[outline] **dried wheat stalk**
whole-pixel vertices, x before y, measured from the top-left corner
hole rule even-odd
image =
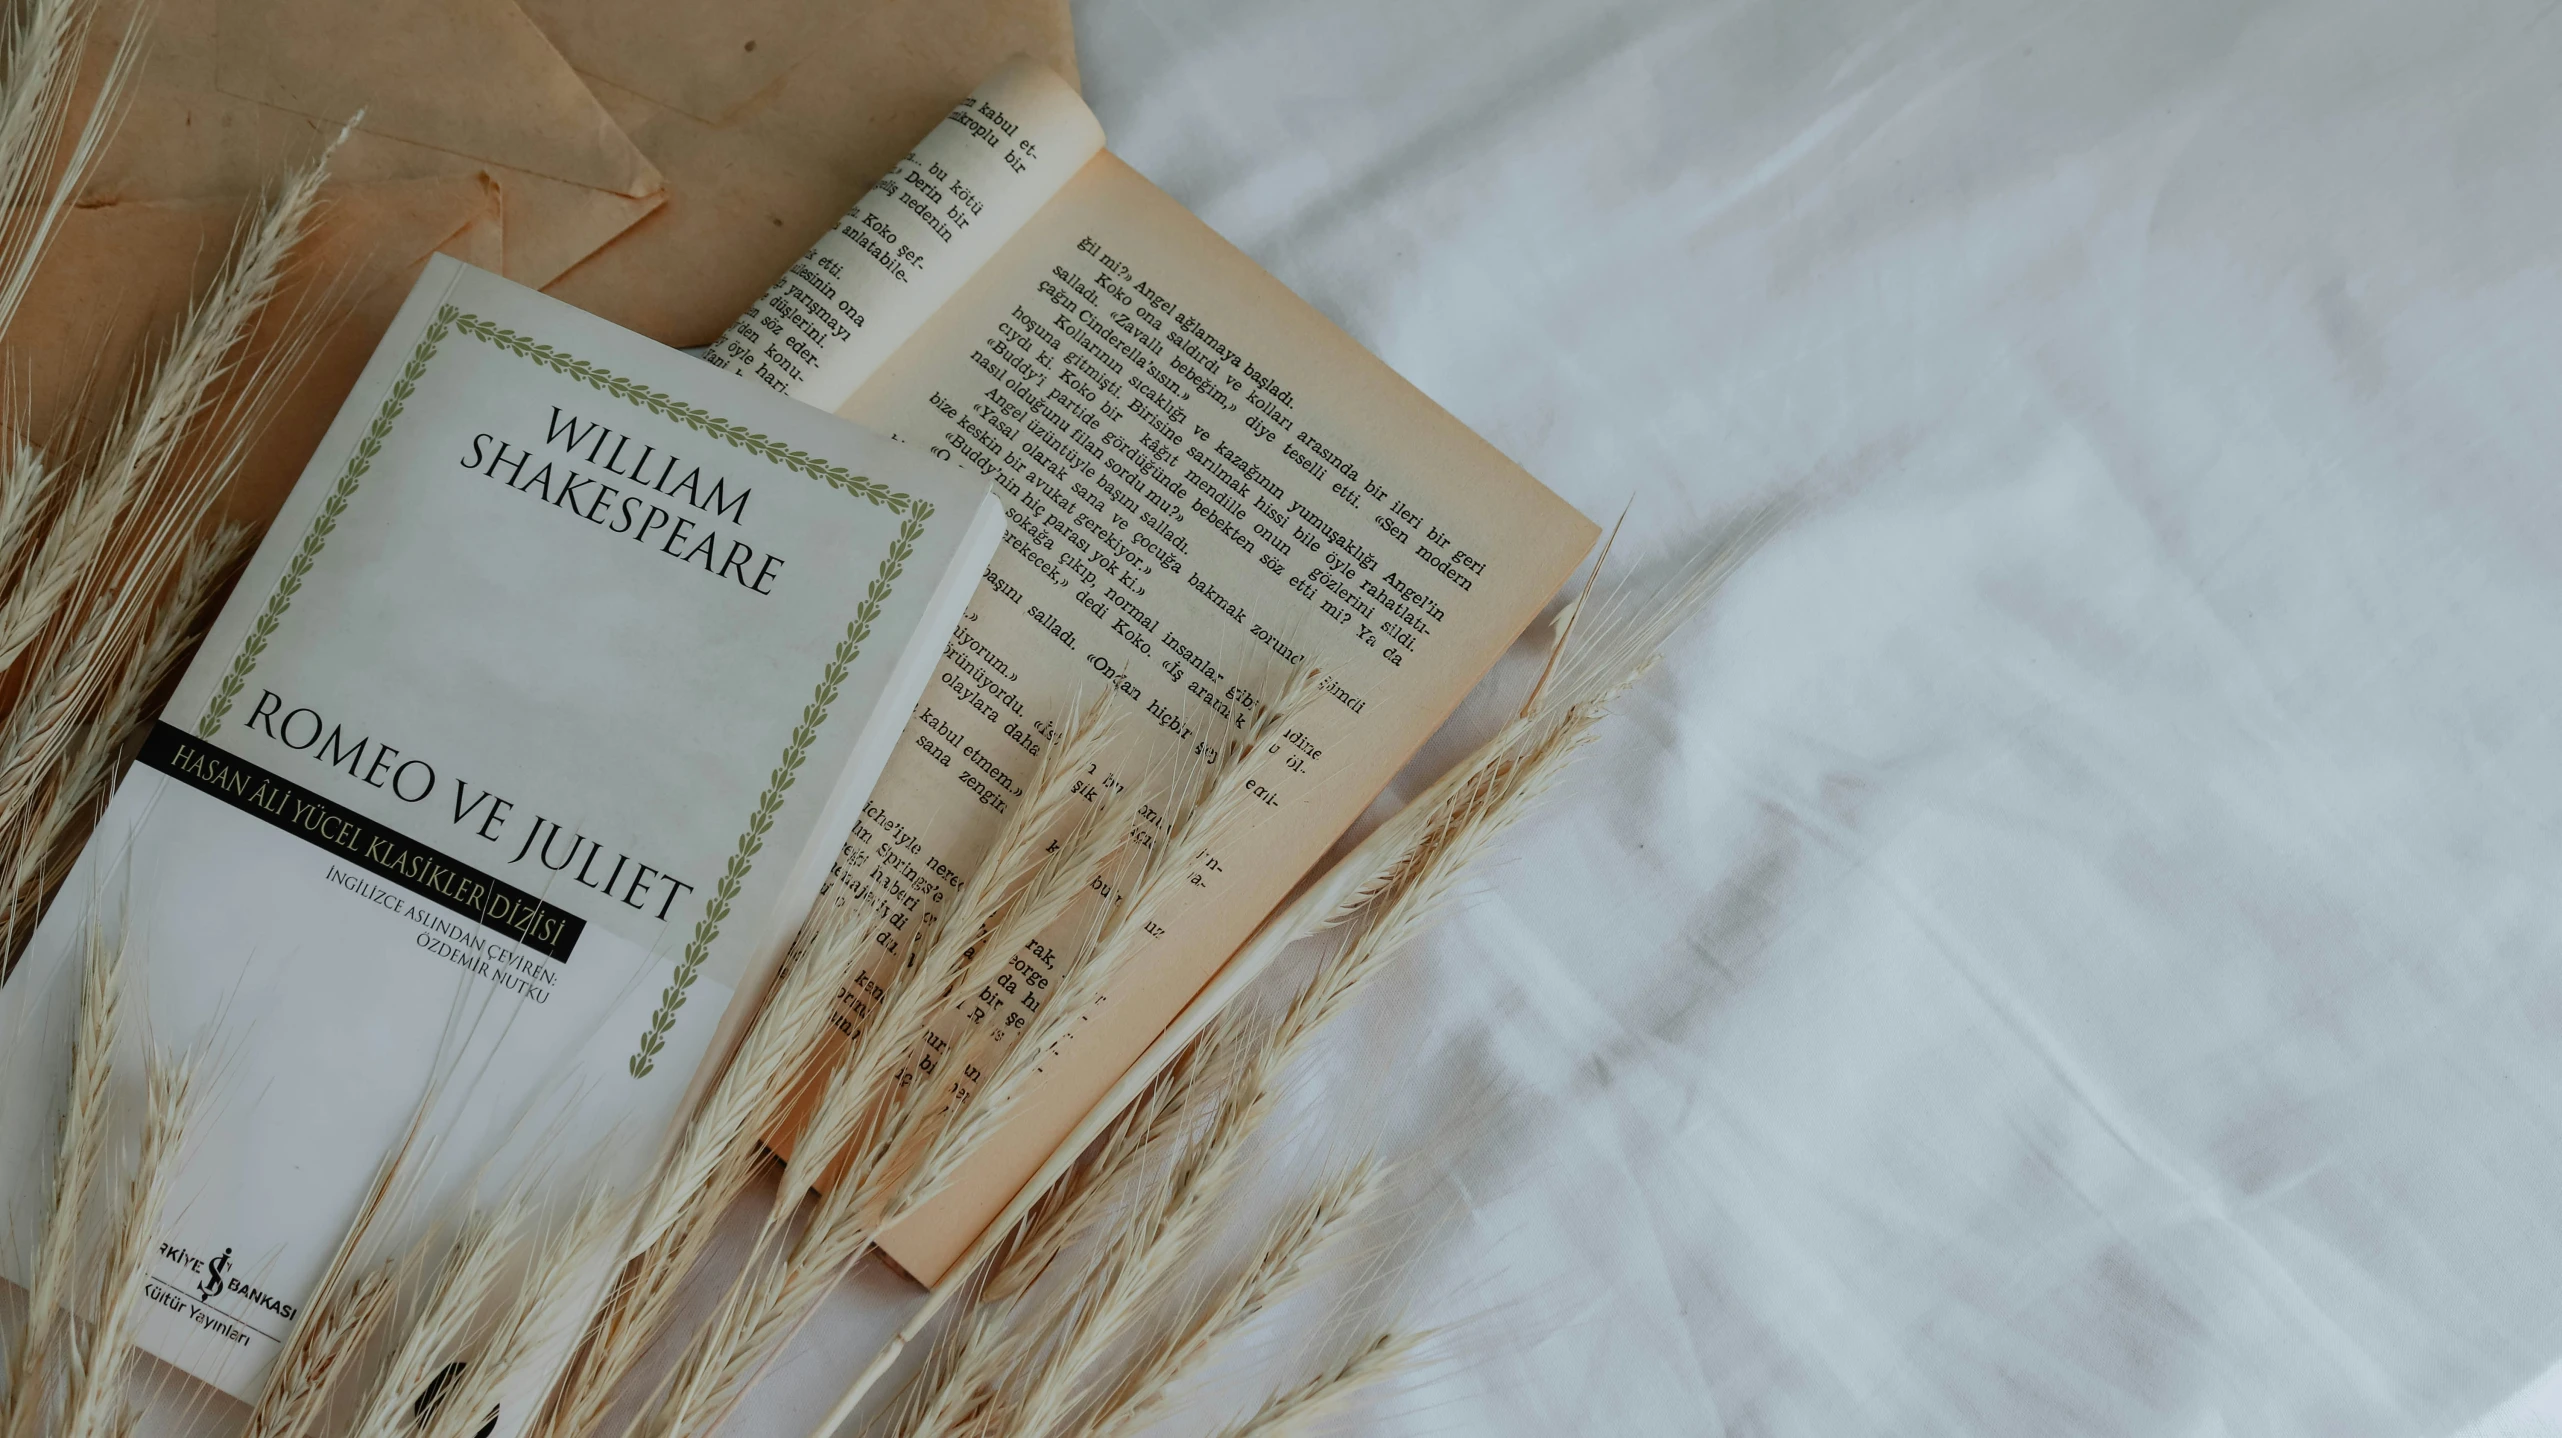
[[[747,1266],[661,1387],[636,1432],[676,1438],[715,1427],[883,1226],[885,1206],[916,1141],[928,1143],[945,1112],[942,1088],[928,1080],[938,1063],[915,1052],[930,1023],[1036,930],[1058,915],[1122,846],[1131,818],[1129,804],[1093,803],[1053,849],[1044,832],[1068,806],[1104,735],[1099,713],[1090,711],[1072,720],[1053,743],[1019,813],[934,932],[919,935],[907,962],[896,965],[873,1012],[828,1069],[812,1114],[795,1139],[795,1172],[832,1177],[796,1236],[784,1242],[784,1227],[811,1179],[786,1179]]]
[[[534,1431],[542,1438],[573,1438],[598,1431],[622,1384],[664,1329],[682,1285],[699,1263],[720,1218],[770,1160],[759,1143],[766,1124],[788,1107],[795,1083],[823,1042],[838,995],[852,976],[850,956],[829,946],[825,933],[844,920],[831,914],[809,931],[709,1096],[685,1126],[671,1155],[652,1180],[617,1274]]]
[[[1082,1430],[1100,1438],[1125,1438],[1160,1417],[1180,1384],[1196,1374],[1212,1353],[1311,1281],[1322,1258],[1347,1237],[1385,1190],[1386,1165],[1367,1157],[1350,1164],[1286,1211],[1266,1229],[1245,1266],[1193,1303],[1169,1327],[1152,1334],[1112,1386],[1082,1419]],[[1177,1268],[1192,1267],[1193,1255],[1177,1253],[1166,1261]]]
[[[37,269],[61,221],[95,167],[143,54],[138,38],[147,14],[139,8],[113,53],[102,83],[74,130],[70,127],[81,57],[97,8],[96,0],[23,0],[9,17],[5,63],[0,61],[0,333],[5,333],[31,287]]]
[[[504,1395],[530,1377],[540,1377],[538,1367],[575,1337],[594,1300],[592,1276],[629,1224],[629,1204],[601,1195],[582,1203],[557,1230],[531,1243],[522,1271],[515,1274],[486,1336],[473,1351],[448,1354],[447,1363],[463,1363],[460,1375],[435,1396],[426,1418],[415,1430],[416,1438],[469,1438],[479,1431]]]
[[[197,518],[243,458],[260,412],[288,380],[292,365],[272,357],[243,383],[235,384],[253,326],[278,292],[294,249],[307,231],[335,145],[292,177],[244,226],[216,283],[184,313],[168,348],[113,418],[104,444],[30,555],[17,591],[0,610],[0,669],[17,662],[68,603],[100,588],[104,563],[132,545],[132,564],[178,549],[188,528],[176,520]],[[121,531],[145,505],[180,508],[184,515],[150,521],[140,542]]]
[[[408,1203],[412,1186],[433,1146],[424,1133],[429,1116],[435,1109],[441,1085],[431,1084],[419,1099],[402,1134],[386,1152],[298,1322],[270,1368],[244,1429],[243,1438],[308,1438],[320,1428],[340,1381],[349,1375],[392,1316],[415,1255],[404,1255],[366,1266],[380,1228]]]
[[[417,1420],[417,1405],[445,1375],[448,1365],[462,1360],[489,1331],[491,1301],[531,1217],[523,1202],[509,1201],[488,1212],[469,1215],[448,1242],[432,1283],[401,1315],[397,1341],[347,1432],[347,1438],[408,1438]]]
[[[1220,1429],[1214,1438],[1296,1438],[1337,1415],[1363,1391],[1409,1368],[1423,1339],[1418,1335],[1390,1331],[1382,1332],[1340,1363],[1266,1399],[1255,1411]]]
[[[1221,1345],[1308,1279],[1319,1255],[1348,1230],[1384,1187],[1384,1167],[1366,1159],[1343,1170],[1271,1225],[1242,1269],[1167,1313],[1170,1293],[1195,1271],[1215,1232],[1215,1217],[1231,1208],[1248,1146],[1271,1109],[1280,1070],[1313,1026],[1284,1022],[1266,1027],[1232,1014],[1208,1029],[1113,1126],[1099,1150],[1079,1166],[1080,1181],[1053,1192],[999,1252],[978,1294],[992,1309],[963,1320],[964,1348],[940,1368],[952,1389],[910,1398],[901,1434],[913,1438],[963,1431],[1033,1438],[1073,1425],[1078,1433],[1129,1434],[1158,1417],[1174,1389]],[[1005,1303],[1088,1224],[1109,1230],[1061,1291],[1025,1313]],[[1117,1191],[1121,1205],[1104,1226],[1095,1212]],[[1116,1376],[1106,1357],[1136,1347]]]
[[[532,1430],[541,1438],[570,1438],[599,1431],[623,1384],[664,1329],[684,1283],[700,1263],[722,1215],[769,1162],[752,1125],[760,1095],[785,1082],[791,1061],[815,1052],[844,975],[804,951],[781,977],[718,1086],[682,1132],[678,1148],[653,1179],[618,1271],[588,1323],[586,1335]]]
[[[628,1261],[541,1421],[544,1438],[595,1433],[633,1367],[662,1332],[685,1277],[694,1270],[717,1222],[766,1162],[760,1145],[806,1099],[815,1062],[831,1043],[832,1019],[847,1031],[848,1043],[825,1072],[834,1075],[799,1146],[807,1171],[823,1171],[850,1134],[847,1095],[860,1095],[905,1061],[916,1034],[964,976],[955,970],[1013,902],[1037,872],[1043,845],[1074,797],[1074,782],[1099,753],[1108,731],[1097,712],[1080,710],[1046,748],[1036,780],[951,912],[872,985],[877,993],[866,1014],[838,1019],[837,1010],[877,955],[875,916],[848,908],[820,911],[798,941],[792,962],[653,1185]],[[752,1263],[762,1258],[807,1185],[786,1183],[778,1192]],[[727,1372],[733,1363],[706,1355],[695,1360],[697,1372]],[[1032,895],[1032,910],[1055,907],[1046,893]]]
[[[216,286],[183,320],[172,348],[121,411],[95,454],[65,466],[14,434],[0,463],[0,672],[15,694],[0,730],[0,940],[13,944],[111,775],[119,746],[183,654],[241,541],[228,531],[202,544],[195,533],[214,496],[238,469],[257,421],[280,392],[294,347],[246,374],[237,372],[248,328],[271,299],[285,256],[308,218],[321,171],[315,166],[249,227]],[[120,952],[93,929],[85,938],[80,1004],[50,1207],[37,1248],[26,1324],[10,1343],[0,1430],[10,1438],[96,1438],[128,1431],[134,1418],[124,1396],[144,1267],[174,1173],[193,1069],[151,1056],[135,1166],[99,1240],[86,1239],[90,1212],[104,1196],[112,1125],[106,1090],[122,1002]],[[0,78],[0,332],[16,314],[63,214],[92,170],[140,54],[141,12],[114,46],[102,82],[74,127],[73,98],[94,0],[29,0],[12,8]]]
[[[41,521],[50,514],[61,489],[64,471],[39,448],[23,439],[12,439],[5,456],[0,456],[0,603],[5,603],[15,590],[33,541],[42,536]]]
[[[244,457],[255,420],[291,365],[269,362],[243,391],[227,388],[247,354],[250,331],[282,283],[288,259],[306,231],[336,148],[294,175],[245,227],[214,287],[192,304],[148,378],[122,405],[92,466],[77,478],[55,521],[35,547],[19,586],[0,607],[0,672],[12,667],[80,601],[99,599],[107,561],[128,550],[125,573],[164,580],[210,504]],[[103,603],[131,610],[136,620],[147,613],[159,586],[118,583]],[[202,435],[197,422],[210,418],[214,433]]]
[[[72,1051],[69,1085],[51,1177],[51,1198],[28,1288],[28,1313],[7,1354],[8,1402],[0,1426],[8,1438],[40,1438],[52,1422],[68,1348],[76,1341],[70,1306],[81,1281],[81,1236],[91,1194],[100,1185],[112,1134],[109,1087],[123,1001],[120,952],[94,931],[88,936]]]
[[[133,1328],[142,1294],[145,1267],[177,1170],[179,1145],[192,1110],[193,1065],[154,1054],[148,1064],[145,1113],[140,1153],[97,1266],[87,1330],[73,1374],[66,1415],[59,1429],[62,1438],[108,1438],[130,1421],[125,1378],[134,1360]]]
[[[1101,1142],[1050,1193],[993,1259],[972,1289],[970,1311],[953,1324],[897,1404],[876,1427],[887,1438],[934,1438],[990,1430],[1005,1421],[1019,1395],[1009,1390],[1008,1380],[1031,1362],[1044,1335],[1037,1324],[1017,1321],[1016,1306],[1064,1248],[1075,1242],[1106,1209],[1108,1199],[1143,1157],[1154,1152],[1178,1111],[1176,1077],[1156,1085],[1126,1110]]]
[[[1199,1113],[1198,1075],[1216,1056],[1197,1044],[1117,1117],[1110,1129],[1011,1234],[973,1281],[971,1310],[951,1327],[927,1364],[877,1428],[889,1438],[939,1438],[1002,1432],[1017,1418],[1027,1391],[1022,1375],[1037,1368],[1066,1336],[1057,1327],[1058,1308],[1036,1302],[1031,1291],[1062,1255],[1126,1204],[1146,1173],[1163,1173],[1165,1155]]]
[[[25,1323],[9,1346],[0,1430],[33,1438],[101,1438],[124,1431],[133,1419],[125,1393],[146,1262],[177,1171],[179,1146],[192,1111],[194,1065],[154,1052],[147,1054],[139,1148],[101,1234],[90,1238],[89,1211],[107,1194],[116,1123],[110,1091],[126,1006],[122,950],[92,929],[84,954],[67,1092],[52,1178],[52,1194],[39,1242]]]
[[[1160,1417],[1174,1392],[1213,1352],[1310,1279],[1322,1254],[1339,1241],[1383,1190],[1385,1168],[1369,1159],[1345,1167],[1265,1229],[1242,1267],[1188,1297],[1175,1296],[1198,1267],[1215,1231],[1211,1216],[1231,1206],[1241,1156],[1268,1104],[1247,1091],[1266,1081],[1276,1029],[1233,1016],[1207,1030],[1114,1124],[1102,1141],[997,1252],[975,1293],[979,1306],[959,1323],[894,1413],[888,1431],[900,1438],[955,1438],[959,1435],[1129,1434]],[[1040,1273],[1089,1227],[1099,1236],[1066,1280],[1026,1302]]]
[[[1267,706],[1195,777],[1191,792],[1177,792],[1163,833],[1139,853],[1136,872],[1125,878],[1086,954],[1072,964],[1014,1049],[907,1182],[894,1206],[893,1219],[929,1201],[1009,1118],[1029,1091],[1036,1070],[1031,1058],[1049,1050],[1151,938],[1156,923],[1195,880],[1197,865],[1234,843],[1261,805],[1248,787],[1255,773],[1250,762],[1324,697],[1318,671],[1296,671]]]
[[[243,1438],[308,1438],[317,1431],[341,1382],[354,1368],[392,1313],[398,1294],[398,1269],[386,1265],[350,1277],[343,1285],[325,1281],[271,1369],[243,1432]]]
[[[224,524],[182,558],[178,574],[102,702],[99,714],[73,743],[62,764],[62,773],[40,798],[8,889],[23,911],[32,911],[56,888],[78,855],[79,841],[111,794],[130,740],[150,718],[150,707],[165,691],[203,635],[249,548],[252,535],[244,525]]]
[[[1230,1121],[1250,1130],[1289,1054],[1336,1013],[1384,962],[1435,918],[1465,870],[1554,785],[1620,696],[1648,670],[1670,635],[1706,604],[1733,571],[1786,517],[1773,510],[1751,519],[1723,544],[1645,595],[1595,603],[1593,579],[1559,618],[1545,667],[1516,717],[1272,917],[1065,1140],[990,1228],[874,1357],[812,1432],[812,1438],[831,1438],[903,1352],[1109,1125],[1209,1028],[1290,943],[1362,916],[1365,921],[1327,956],[1251,1064],[1263,1077],[1239,1084]],[[1381,1350],[1405,1351],[1402,1339]]]
[[[1249,759],[1320,696],[1313,674],[1303,674],[1165,806],[1163,829],[1136,844],[1129,874],[1114,872],[1140,832],[1141,796],[1134,787],[1092,802],[1063,839],[1050,843],[1030,816],[1067,809],[1058,787],[1072,794],[1089,762],[1046,763],[1021,826],[1010,826],[954,905],[954,919],[922,940],[923,955],[834,1069],[795,1150],[804,1173],[832,1175],[795,1238],[780,1245],[782,1206],[770,1215],[756,1255],[632,1428],[637,1438],[692,1438],[715,1428],[881,1230],[934,1196],[1015,1112],[1040,1055],[1050,1051],[1148,939],[1150,928],[1191,879],[1194,866],[1261,807],[1247,791]],[[1075,898],[1109,875],[1116,876],[1090,942],[1063,946],[1053,990],[1018,1038],[990,1028],[963,1031],[939,1061],[913,1052],[930,1021],[994,974],[1028,939],[1057,923]],[[1082,732],[1100,732],[1099,713],[1068,725],[1056,747]],[[975,1086],[949,1081],[954,1071],[985,1075]],[[801,1184],[793,1183],[782,1202],[796,1202]],[[948,1077],[940,1085],[923,1082],[938,1069]]]
[[[1348,1233],[1383,1190],[1385,1169],[1366,1157],[1343,1168],[1291,1206],[1260,1234],[1245,1265],[1168,1316],[1161,1298],[1202,1262],[1209,1234],[1168,1221],[1196,1175],[1181,1165],[1144,1200],[1055,1301],[1051,1326],[1064,1335],[1040,1365],[1005,1384],[1026,1390],[1017,1410],[998,1431],[1014,1438],[1042,1438],[1055,1433],[1125,1436],[1161,1416],[1174,1391],[1223,1343],[1310,1280],[1322,1255]],[[1109,1358],[1131,1344],[1137,1351],[1117,1366]]]
[[[1028,1292],[1070,1247],[1089,1237],[1108,1220],[1113,1206],[1141,1167],[1165,1163],[1178,1145],[1188,1141],[1238,1062],[1235,1040],[1242,1026],[1222,1024],[1204,1035],[1169,1064],[1099,1139],[1006,1237],[990,1257],[974,1295],[982,1304],[1003,1304]]]
[[[12,453],[12,484],[63,491],[58,504],[0,504],[28,521],[28,529],[0,537],[0,550],[24,555],[0,604],[0,676],[14,676],[16,699],[0,725],[0,945],[10,953],[68,860],[64,852],[97,799],[134,719],[192,642],[200,615],[228,571],[241,535],[201,533],[206,514],[247,458],[251,442],[312,342],[307,331],[289,337],[246,368],[250,330],[274,298],[293,248],[308,228],[330,157],[326,154],[293,178],[246,226],[215,285],[182,318],[171,346],[117,413],[96,456],[60,481],[23,446]]]
[[[1089,802],[1077,796],[1110,731],[1102,710],[1093,707],[1073,716],[1043,757],[1018,818],[1002,828],[990,857],[956,897],[952,916],[919,938],[923,952],[910,977],[897,981],[829,1078],[815,1111],[799,1136],[794,1162],[813,1179],[850,1165],[851,1196],[828,1199],[851,1220],[880,1223],[896,1217],[879,1213],[897,1156],[944,1108],[944,1083],[926,1081],[949,1075],[978,1036],[962,1035],[958,1043],[934,1028],[959,998],[988,984],[1028,941],[1056,924],[1097,877],[1108,873],[1131,842],[1138,801],[1134,793]],[[951,1146],[951,1128],[933,1135],[935,1147]],[[1044,1014],[1066,1008],[1054,997]]]

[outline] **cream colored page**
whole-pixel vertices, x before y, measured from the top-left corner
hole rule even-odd
[[[883,1247],[916,1277],[938,1277],[1062,1137],[1317,860],[1560,586],[1594,539],[1594,526],[1416,391],[1117,158],[1102,153],[840,411],[987,474],[1007,499],[1009,533],[827,889],[833,900],[877,906],[895,939],[950,900],[1033,775],[1043,729],[1079,696],[1105,696],[1122,709],[1122,738],[1104,782],[1148,782],[1234,730],[1298,663],[1318,666],[1330,692],[1310,721],[1257,759],[1268,807],[1059,1051],[1044,1056],[1037,1090],[1010,1130],[934,1205],[890,1232]],[[963,1017],[1002,1028],[1046,987],[1052,955],[1034,945],[999,985],[963,999]],[[859,1024],[862,995],[849,992],[847,1019]]]
[[[795,264],[706,353],[711,362],[825,409],[838,407],[1102,148],[1101,128],[1072,87],[1044,66],[1020,57],[1008,63],[962,102]]]

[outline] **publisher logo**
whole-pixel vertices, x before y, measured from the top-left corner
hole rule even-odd
[[[231,1263],[232,1249],[227,1246],[224,1251],[206,1264],[206,1276],[198,1288],[199,1300],[210,1301],[221,1296],[224,1290],[224,1279]]]
[[[159,1245],[159,1258],[186,1274],[198,1304],[272,1339],[296,1318],[299,1308],[236,1276],[235,1249],[229,1245],[209,1259],[177,1243],[163,1242]]]

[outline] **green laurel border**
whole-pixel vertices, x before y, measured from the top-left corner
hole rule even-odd
[[[424,333],[295,552],[196,725],[198,737],[209,740],[217,734],[293,600],[426,371],[428,364],[460,315],[454,305],[444,305]]]
[[[778,814],[871,631],[935,509],[929,502],[908,495],[457,307],[447,303],[438,309],[310,526],[195,727],[200,738],[211,739],[219,730],[444,340],[457,331],[904,517],[899,530],[822,674],[749,819],[627,1068],[634,1079],[649,1076]]]
[[[781,805],[882,608],[922,533],[933,506],[912,500],[911,509],[819,681],[729,859],[671,981],[627,1065],[634,1079],[648,1076],[747,875]]]
[[[916,503],[907,495],[737,424],[470,313],[455,314],[454,326],[463,333],[678,422],[693,430],[903,515]]]

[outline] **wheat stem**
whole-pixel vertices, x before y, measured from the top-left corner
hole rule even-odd
[[[1173,1327],[1149,1339],[1111,1390],[1080,1421],[1080,1431],[1096,1438],[1126,1438],[1161,1415],[1177,1385],[1194,1374],[1211,1353],[1311,1280],[1322,1256],[1351,1230],[1383,1191],[1387,1170],[1376,1159],[1366,1158],[1352,1163],[1268,1225],[1247,1264],[1196,1304]],[[1153,1280],[1160,1287],[1195,1259],[1198,1250],[1186,1244],[1149,1257],[1139,1268],[1158,1267],[1168,1275]]]
[[[179,1144],[193,1111],[193,1065],[155,1054],[149,1062],[145,1120],[139,1156],[98,1268],[87,1337],[60,1438],[110,1438],[129,1417],[125,1383],[135,1355],[133,1336],[149,1253],[177,1171]]]
[[[500,1302],[502,1310],[474,1352],[457,1349],[447,1363],[462,1362],[465,1367],[429,1402],[426,1420],[415,1429],[415,1438],[472,1438],[508,1391],[572,1338],[594,1298],[592,1278],[629,1222],[629,1202],[598,1193],[579,1205],[553,1232],[531,1245],[532,1253]]]
[[[104,149],[143,54],[142,35],[149,7],[136,8],[66,153],[62,145],[78,83],[81,55],[97,7],[96,0],[26,0],[9,35],[5,71],[0,71],[0,333],[5,333],[22,305],[50,243]]]
[[[1383,1331],[1341,1363],[1290,1388],[1274,1393],[1252,1412],[1219,1430],[1213,1438],[1290,1438],[1308,1432],[1337,1413],[1364,1390],[1408,1368],[1425,1335]]]
[[[878,1382],[1081,1153],[1293,943],[1363,912],[1402,886],[1412,897],[1392,923],[1370,925],[1358,949],[1338,952],[1329,976],[1321,975],[1300,1002],[1296,1027],[1310,1031],[1338,1010],[1346,996],[1445,899],[1458,873],[1557,780],[1616,698],[1648,668],[1670,634],[1706,604],[1737,566],[1785,520],[1785,510],[1772,510],[1745,523],[1730,540],[1683,569],[1672,583],[1615,614],[1588,616],[1590,582],[1560,626],[1539,681],[1523,712],[1268,919],[1076,1125],[812,1428],[810,1438],[832,1438]],[[1439,856],[1420,882],[1407,883],[1423,859]]]
[[[931,1137],[944,1113],[933,1058],[916,1053],[929,1022],[1058,914],[1120,847],[1130,825],[1130,803],[1097,804],[1055,845],[1048,834],[1070,805],[1107,731],[1098,708],[1073,714],[1049,746],[1027,798],[940,924],[914,941],[908,961],[895,965],[877,1003],[823,1077],[816,1106],[794,1140],[793,1171],[765,1219],[745,1269],[663,1382],[631,1432],[653,1438],[684,1438],[714,1429],[804,1323],[883,1226],[883,1206],[919,1142],[929,1161],[940,1151]],[[830,1179],[796,1240],[775,1253],[786,1220],[812,1181]],[[848,924],[838,936],[868,942],[869,930]]]
[[[133,564],[146,573],[175,554],[218,491],[228,465],[181,467],[182,443],[192,423],[214,408],[223,383],[241,361],[252,324],[278,291],[288,258],[308,227],[334,148],[291,178],[244,229],[217,283],[183,316],[171,345],[118,415],[96,467],[76,484],[61,513],[33,553],[20,585],[0,607],[0,673],[12,668],[70,607],[95,594],[102,580],[101,566],[124,521],[147,502],[151,510]],[[240,414],[212,448],[236,458],[245,448],[247,414]],[[127,584],[110,601],[144,609],[155,584],[138,597]],[[10,813],[6,769],[0,769],[0,814]]]
[[[492,1213],[470,1216],[449,1245],[433,1286],[407,1317],[402,1334],[348,1433],[348,1438],[410,1438],[419,1405],[451,1364],[462,1360],[478,1338],[487,1332],[487,1305],[529,1216],[521,1201],[511,1200]]]
[[[0,605],[14,593],[30,550],[61,491],[64,470],[49,459],[41,449],[22,439],[10,440],[5,457],[0,457]]]
[[[70,1083],[55,1154],[51,1199],[29,1285],[27,1318],[9,1353],[9,1394],[5,1422],[6,1438],[36,1438],[43,1432],[64,1377],[56,1369],[72,1336],[70,1306],[79,1271],[81,1229],[91,1190],[99,1181],[111,1128],[108,1089],[122,1006],[121,953],[92,926],[85,934],[86,947],[70,1065]]]

